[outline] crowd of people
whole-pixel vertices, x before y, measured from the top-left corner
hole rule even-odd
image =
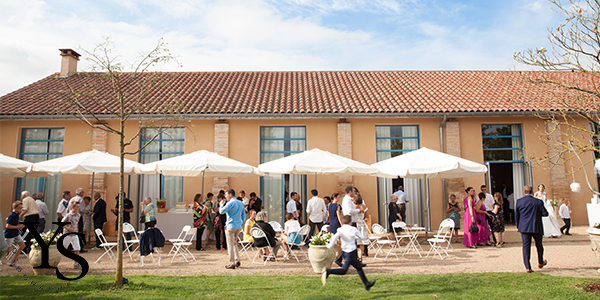
[[[329,226],[326,230],[334,234],[346,226],[353,227],[338,237],[342,242],[330,245],[337,250],[335,262],[343,271],[328,271],[324,278],[330,274],[343,274],[350,264],[359,269],[367,265],[362,262],[363,256],[368,256],[368,239],[358,238],[354,246],[344,248],[344,235],[354,234],[367,238],[369,231],[365,220],[368,216],[368,208],[357,188],[348,186],[342,195],[337,193],[321,198],[317,189],[311,190],[311,197],[304,207],[301,203],[301,194],[291,191],[289,200],[285,206],[285,222],[283,228],[277,231],[269,224],[267,212],[263,210],[262,201],[253,191],[248,199],[244,190],[240,191],[237,197],[234,189],[222,190],[216,195],[207,192],[205,200],[202,194],[196,194],[193,200],[193,226],[197,229],[196,250],[204,252],[203,237],[207,246],[214,232],[215,250],[227,250],[229,258],[228,270],[241,266],[238,245],[238,238],[242,232],[242,240],[260,246],[270,245],[274,253],[270,256],[264,253],[265,258],[276,256],[280,248],[284,249],[283,259],[289,259],[292,249],[303,239],[298,233],[303,225],[303,212],[306,212],[310,230],[305,240],[309,241],[312,236],[322,230],[324,225]],[[504,244],[505,220],[519,217],[516,211],[518,201],[507,201],[505,193],[513,194],[504,183],[502,192],[488,193],[487,186],[482,185],[478,194],[473,187],[468,187],[462,205],[454,194],[450,195],[446,210],[448,217],[454,221],[456,233],[462,228],[464,232],[463,244],[472,249],[484,245],[500,247]],[[87,252],[83,248],[89,235],[98,228],[102,231],[107,220],[106,213],[107,204],[98,192],[94,193],[93,198],[85,196],[83,188],[78,188],[73,198],[70,191],[64,191],[56,212],[59,222],[64,222],[63,233],[78,232],[84,235],[85,239],[70,236],[64,243],[76,253]],[[7,263],[14,267],[18,266],[18,257],[22,250],[27,253],[31,247],[31,235],[22,238],[25,228],[19,221],[37,223],[37,232],[45,232],[49,212],[42,193],[30,194],[25,190],[21,195],[21,201],[15,201],[12,206],[13,210],[6,220],[4,236],[9,244],[17,244],[20,251]],[[570,211],[567,200],[563,201],[559,213],[565,224],[559,228],[552,201],[546,197],[545,186],[541,183],[533,197],[542,201],[546,212],[551,212],[542,218],[544,236],[557,237],[563,234],[570,235]],[[410,201],[400,185],[390,198],[388,219],[390,232],[394,221],[406,221],[406,205]],[[141,204],[140,222],[148,229],[157,225],[156,214],[158,209],[150,197],[146,197]],[[123,221],[131,223],[131,214],[134,210],[133,203],[123,193]],[[255,238],[250,234],[251,228],[260,228],[266,235],[262,238]],[[110,211],[118,217],[119,198],[117,194],[116,205]],[[96,236],[95,250],[101,249],[101,240]],[[458,233],[451,242],[458,242]],[[131,239],[130,233],[126,233],[126,239]],[[342,264],[343,257],[348,263]],[[465,215],[461,223],[461,213]],[[365,286],[370,283],[364,279]]]

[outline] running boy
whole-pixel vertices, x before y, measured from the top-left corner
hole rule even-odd
[[[22,238],[19,234],[19,229],[26,227],[22,224],[19,224],[19,214],[21,213],[22,205],[21,201],[16,201],[12,204],[13,209],[10,215],[8,216],[6,224],[6,228],[4,231],[4,236],[6,239],[9,248],[13,243],[18,244],[18,249],[12,258],[8,263],[9,266],[16,268],[21,267],[18,263],[18,257],[26,246]]]
[[[369,283],[364,273],[361,262],[357,261],[357,253],[356,238],[362,240],[366,240],[369,238],[364,237],[356,227],[351,226],[352,220],[350,215],[344,215],[342,219],[343,226],[337,230],[337,232],[326,246],[330,249],[333,249],[337,243],[338,239],[341,239],[342,248],[344,263],[342,267],[337,269],[327,269],[322,275],[322,282],[324,286],[326,284],[327,278],[330,274],[345,275],[350,264],[355,268],[367,291],[376,283],[376,279]]]

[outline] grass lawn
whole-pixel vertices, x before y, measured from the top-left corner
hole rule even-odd
[[[89,275],[80,280],[71,282],[69,288],[65,288],[66,282],[50,276],[10,276],[0,277],[0,299],[26,298],[31,299],[125,299],[304,299],[378,299],[382,298],[425,299],[599,299],[596,295],[584,291],[576,285],[598,281],[593,279],[548,276],[542,274],[484,273],[479,274],[409,275],[367,275],[370,280],[376,279],[377,283],[370,292],[366,292],[357,275],[330,276],[326,287],[321,285],[320,277],[314,276],[208,276],[186,277],[146,276],[129,276],[129,284],[121,288],[113,288],[114,277]]]

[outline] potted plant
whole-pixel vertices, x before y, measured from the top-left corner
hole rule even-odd
[[[48,264],[54,268],[34,268],[41,265],[42,261],[42,250],[37,241],[38,240],[32,239],[32,248],[29,254],[29,259],[35,275],[51,275],[55,274],[55,269],[60,261],[61,255],[58,250],[56,245],[59,238],[60,238],[61,234],[57,234],[56,238],[52,242],[48,249]],[[45,233],[41,233],[40,235],[45,243],[49,244],[54,234],[54,231],[50,231]]]
[[[333,262],[335,258],[335,251],[328,249],[326,245],[331,239],[333,235],[330,233],[321,231],[311,238],[308,252],[310,261],[312,265],[314,272],[320,274],[324,272],[326,268],[331,268]]]

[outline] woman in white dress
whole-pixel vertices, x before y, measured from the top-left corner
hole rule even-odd
[[[542,217],[543,226],[544,232],[544,237],[548,237],[557,238],[561,235],[556,216],[554,209],[552,205],[551,200],[547,199],[545,189],[545,184],[538,184],[538,191],[534,195],[534,197],[540,199],[544,201],[545,207],[548,212],[549,216],[547,217]]]
[[[363,236],[368,237],[369,235],[368,229],[366,224],[364,220],[366,214],[367,209],[362,198],[360,194],[356,193],[354,199],[355,208],[359,209],[364,210],[364,213],[357,214],[356,227],[361,233]],[[359,248],[358,255],[358,261],[362,263],[362,257],[367,249],[369,242],[368,238],[366,241],[357,240],[357,244]],[[360,250],[362,247],[362,253]]]

